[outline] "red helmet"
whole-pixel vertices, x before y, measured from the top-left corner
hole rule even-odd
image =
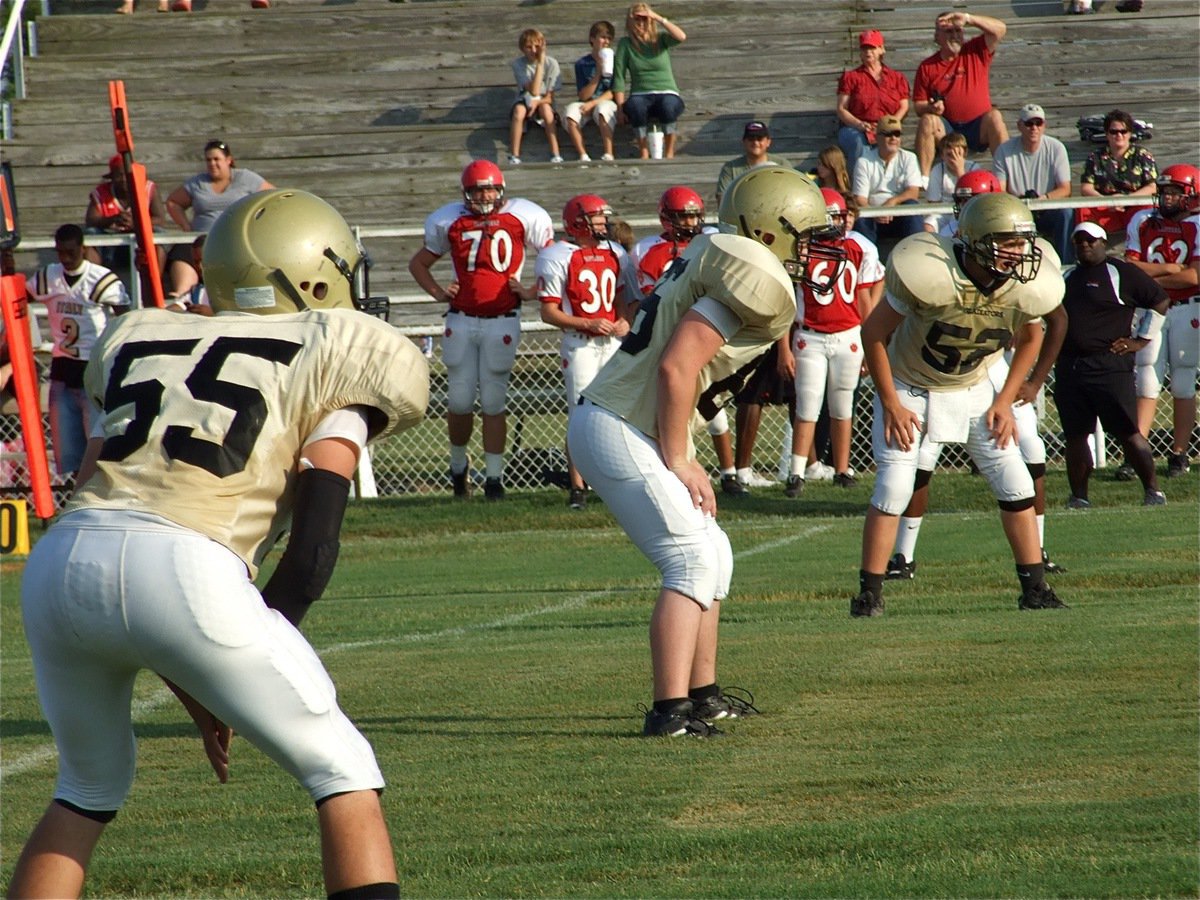
[[[704,201],[697,192],[687,186],[675,186],[666,190],[661,196],[658,209],[660,222],[668,235],[675,241],[687,241],[699,234],[704,226]],[[689,224],[683,220],[693,217],[695,222]]]
[[[845,230],[848,207],[845,198],[839,190],[828,188],[821,188],[820,191],[825,203],[826,209],[835,227],[844,234]]]
[[[563,208],[563,224],[566,235],[581,245],[589,245],[609,239],[609,225],[608,220],[613,214],[610,206],[602,197],[592,194],[581,194],[570,199]],[[602,230],[597,231],[591,220],[597,215],[604,215],[605,221]]]
[[[1156,205],[1167,215],[1194,212],[1200,207],[1200,168],[1186,164],[1176,164],[1167,167],[1158,175],[1157,182],[1158,192],[1156,196]],[[1168,194],[1164,193],[1165,189],[1172,187],[1178,189],[1179,193],[1172,191]],[[1171,198],[1169,203],[1163,203],[1167,198]]]
[[[963,205],[975,195],[986,193],[997,193],[1003,190],[996,176],[990,171],[986,169],[976,169],[965,173],[957,180],[953,193],[953,200],[954,214],[956,218],[960,216]]]
[[[485,215],[499,209],[503,202],[505,185],[503,173],[496,164],[488,160],[476,160],[467,165],[462,172],[461,183],[465,205],[475,213]],[[486,201],[478,195],[478,189],[492,186],[499,191],[494,200]]]

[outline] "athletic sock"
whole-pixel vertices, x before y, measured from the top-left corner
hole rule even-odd
[[[654,701],[653,705],[654,711],[660,714],[666,714],[682,703],[688,702],[690,698],[686,697],[680,698],[670,698]]]
[[[899,527],[895,551],[903,556],[906,562],[912,562],[915,558],[915,549],[924,517],[901,517],[899,522]]]
[[[805,474],[807,466],[807,457],[795,454],[791,454],[790,475],[797,475],[803,477]]]
[[[460,474],[467,469],[468,463],[467,449],[465,445],[460,446],[452,444],[450,446],[450,468],[453,473]]]
[[[1045,587],[1044,568],[1043,563],[1039,563],[1026,565],[1016,564],[1016,570],[1023,594],[1029,593]]]
[[[502,478],[504,471],[504,455],[501,453],[485,453],[486,478]]]
[[[869,592],[877,599],[882,597],[884,580],[885,576],[884,573],[870,573],[865,570],[860,569],[859,577],[860,583],[860,592]]]
[[[689,696],[693,701],[700,702],[720,695],[720,688],[718,683],[714,682],[712,684],[689,689]]]

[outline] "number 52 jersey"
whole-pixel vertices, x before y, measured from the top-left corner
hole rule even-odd
[[[114,321],[99,340],[85,374],[85,389],[103,410],[103,447],[96,472],[68,503],[65,512],[83,508],[127,509],[151,513],[208,536],[243,558],[253,579],[263,557],[289,525],[301,447],[326,414],[355,404],[369,407],[370,438],[377,439],[420,422],[428,402],[428,365],[420,349],[386,323],[356,311],[339,309],[269,316],[227,312],[208,319],[155,309],[134,311]]]

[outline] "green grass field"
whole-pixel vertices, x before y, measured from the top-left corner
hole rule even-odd
[[[1071,610],[1019,613],[1014,569],[985,483],[966,475],[937,475],[913,582],[889,583],[885,618],[853,621],[848,615],[870,478],[850,491],[812,484],[798,502],[763,493],[721,509],[737,558],[733,595],[723,604],[722,681],[751,688],[765,715],[730,727],[715,742],[643,740],[636,705],[651,698],[646,630],[657,578],[599,504],[571,514],[560,491],[517,494],[501,505],[417,497],[358,504],[349,514],[337,576],[304,627],[338,684],[342,704],[372,741],[390,784],[385,799],[404,895],[427,897],[1196,897],[1199,893],[1198,476],[1163,482],[1170,506],[1144,510],[1137,486],[1095,479],[1090,512],[1064,512],[1065,477],[1051,471],[1047,546],[1068,572],[1052,582]],[[87,885],[90,897],[322,897],[315,819],[306,795],[246,742],[235,739],[230,784],[216,784],[187,717],[155,679],[145,677],[136,694],[140,772],[128,805],[104,836]],[[0,736],[3,742],[0,878],[6,883],[21,844],[51,795],[55,766],[52,742],[39,711],[19,619],[19,562],[6,561],[0,583]]]

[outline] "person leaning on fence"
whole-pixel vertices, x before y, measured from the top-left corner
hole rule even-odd
[[[1059,199],[1071,196],[1072,188],[1069,157],[1064,142],[1046,133],[1047,125],[1046,114],[1040,105],[1031,103],[1021,107],[1017,117],[1019,135],[1007,141],[994,154],[992,170],[1004,189],[1011,195],[1025,199]],[[1053,245],[1060,258],[1069,259],[1072,252],[1070,237],[1074,221],[1074,212],[1070,209],[1041,209],[1033,213],[1038,232]]]
[[[517,94],[510,111],[510,152],[508,158],[509,165],[519,165],[521,161],[521,148],[525,129],[531,120],[541,125],[545,132],[551,155],[550,162],[561,163],[557,133],[557,120],[554,103],[556,93],[561,88],[561,71],[558,61],[546,53],[546,38],[538,29],[530,28],[521,32],[517,44],[523,55],[513,60],[511,65],[517,88]]]
[[[574,66],[578,98],[567,106],[564,113],[567,131],[581,162],[591,161],[584,142],[582,129],[588,121],[594,122],[601,135],[603,161],[614,160],[613,132],[616,124],[617,108],[612,92],[614,51],[611,46],[615,38],[615,27],[608,21],[600,20],[591,25],[588,36],[591,52],[578,59]]]
[[[122,282],[113,271],[84,259],[84,236],[81,227],[67,223],[56,230],[54,238],[58,261],[39,270],[33,279],[32,292],[35,299],[45,303],[54,341],[50,366],[49,417],[56,469],[61,476],[79,472],[97,411],[84,390],[84,371],[95,347],[110,318],[128,311],[130,301]]]
[[[1136,125],[1132,116],[1123,110],[1115,109],[1105,115],[1103,122],[1106,145],[1088,155],[1080,180],[1081,196],[1111,196],[1115,195],[1152,196],[1156,193],[1157,165],[1153,155],[1146,147],[1132,143]],[[1078,222],[1095,221],[1110,234],[1122,236],[1130,219],[1138,210],[1146,207],[1084,207],[1076,210]]]
[[[1066,506],[1075,509],[1088,509],[1088,481],[1094,465],[1088,441],[1095,432],[1097,419],[1106,432],[1122,442],[1126,463],[1131,466],[1142,483],[1145,506],[1163,506],[1166,497],[1159,490],[1151,448],[1138,428],[1135,398],[1134,356],[1154,340],[1162,328],[1169,301],[1166,291],[1134,263],[1107,257],[1107,234],[1099,224],[1092,222],[1078,224],[1072,235],[1077,265],[1067,272],[1064,303],[1069,319],[1066,339],[1057,360],[1054,395],[1065,437],[1067,474],[1071,492]],[[1131,331],[1138,310],[1146,310],[1136,331]]]
[[[668,159],[674,158],[676,143],[676,123],[685,106],[673,74],[669,49],[684,42],[687,36],[683,29],[652,9],[649,3],[635,3],[629,9],[625,21],[626,35],[619,40],[615,53],[613,90],[621,121],[627,122],[635,129],[640,159],[650,157],[647,135],[651,118],[658,121],[664,133],[663,156]]]
[[[423,247],[409,261],[409,272],[420,287],[436,300],[448,305],[441,352],[447,369],[447,424],[450,446],[450,473],[455,498],[466,499],[470,493],[470,466],[466,448],[473,432],[475,400],[479,397],[486,468],[484,489],[487,500],[504,499],[504,456],[507,437],[507,400],[509,380],[520,340],[520,302],[535,297],[535,286],[523,287],[521,280],[527,249],[536,252],[554,241],[553,221],[542,207],[522,198],[505,199],[505,179],[497,164],[479,159],[465,166],[461,176],[461,199],[438,208],[425,219]],[[449,253],[454,269],[453,279],[444,288],[431,271],[435,262]]]
[[[865,148],[875,144],[877,125],[882,116],[892,115],[903,120],[909,109],[910,84],[904,75],[882,63],[885,52],[883,35],[879,30],[863,30],[858,36],[859,54],[862,64],[855,69],[843,72],[838,81],[836,113],[839,125],[838,142],[851,170]]]
[[[134,230],[132,200],[122,158],[120,154],[110,157],[108,171],[102,182],[90,193],[85,215],[85,232],[95,234],[132,234]],[[168,220],[165,206],[154,181],[146,180],[148,208],[152,229],[159,230],[164,228]],[[111,269],[129,269],[129,247],[102,247],[97,257],[89,256],[91,262],[98,262]],[[166,249],[156,246],[158,266],[161,272],[166,263]]]

